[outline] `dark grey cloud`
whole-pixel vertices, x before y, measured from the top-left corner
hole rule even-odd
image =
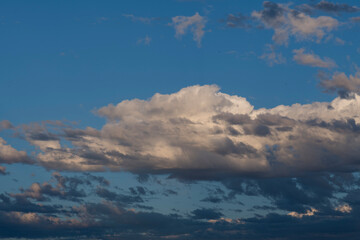
[[[328,12],[334,13],[345,12],[350,13],[359,12],[360,10],[360,8],[356,6],[352,6],[344,3],[336,3],[325,1],[324,0],[312,6],[315,8],[315,9]]]
[[[196,219],[208,219],[206,220],[213,219],[218,219],[222,217],[224,215],[221,212],[215,209],[203,208],[199,209],[196,209],[191,212],[193,214],[193,218]]]
[[[106,200],[116,202],[116,204],[123,206],[127,206],[136,203],[143,203],[144,201],[142,197],[137,195],[136,196],[128,195],[123,194],[114,192],[105,188],[97,188],[96,190],[96,194],[100,197],[106,199]]]
[[[322,214],[297,218],[290,216],[271,213],[263,217],[261,216],[233,221],[220,217],[215,221],[211,217],[218,217],[222,214],[211,209],[198,209],[193,211],[202,219],[187,218],[183,218],[176,214],[167,215],[154,212],[136,212],[116,206],[107,202],[101,203],[90,203],[74,208],[73,215],[78,217],[79,221],[64,220],[39,214],[8,212],[0,211],[0,231],[2,237],[23,237],[30,236],[42,238],[61,237],[65,239],[87,239],[91,238],[114,239],[122,238],[127,239],[157,239],[162,238],[191,239],[277,239],[280,235],[282,239],[308,239],[313,240],[324,239],[357,239],[360,232],[358,228],[359,219],[352,214],[332,216]]]
[[[332,213],[334,208],[333,201],[339,201],[338,195],[345,193],[352,193],[354,188],[358,185],[359,179],[356,175],[347,173],[340,173],[336,174],[320,174],[291,178],[252,179],[246,178],[230,178],[222,181],[225,186],[236,194],[240,195],[257,196],[261,196],[269,199],[277,209],[299,212],[306,212],[309,208],[311,206],[319,210],[323,213]],[[342,201],[347,201],[346,196]]]
[[[7,212],[12,212],[33,213],[56,214],[69,214],[71,211],[65,209],[62,205],[58,204],[42,204],[34,203],[25,198],[16,196],[11,196],[11,194],[5,193],[1,193],[0,196],[0,211]]]
[[[33,199],[37,201],[50,201],[54,198],[76,202],[80,202],[89,195],[87,187],[91,187],[97,183],[96,185],[103,186],[108,186],[109,182],[105,178],[92,175],[88,173],[78,176],[64,176],[57,172],[54,172],[50,181],[41,183],[34,182],[28,189],[20,188],[20,193],[12,193],[11,196],[20,199]]]

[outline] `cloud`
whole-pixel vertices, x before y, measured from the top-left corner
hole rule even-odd
[[[251,28],[252,26],[251,21],[250,23],[251,18],[247,16],[240,14],[242,13],[239,13],[235,14],[228,14],[226,18],[219,21],[225,23],[227,27],[234,28]]]
[[[286,63],[286,58],[280,53],[276,51],[276,47],[273,45],[270,44],[266,46],[267,48],[265,53],[258,58],[265,60],[270,66],[272,66],[278,64],[282,64]]]
[[[354,22],[360,22],[360,17],[354,17],[350,18],[351,21]]]
[[[344,205],[340,205],[335,208],[336,211],[339,211],[343,213],[350,213],[352,211],[352,207],[348,204],[342,204]]]
[[[12,129],[14,127],[11,123],[11,122],[7,120],[2,120],[4,121],[0,121],[0,131],[3,130],[8,129]]]
[[[24,163],[29,164],[33,163],[33,160],[29,157],[25,151],[19,151],[13,148],[12,146],[8,145],[4,139],[0,137],[0,163],[5,163],[9,164],[18,163]]]
[[[351,75],[347,76],[346,75],[345,73],[335,73],[330,79],[326,77],[322,76],[320,76],[320,85],[325,91],[332,92],[338,92],[338,93],[341,97],[345,98],[349,97],[350,92],[351,93],[360,93],[360,74],[358,71],[355,75]]]
[[[198,48],[199,46],[200,48],[202,39],[205,33],[204,29],[207,21],[204,17],[199,15],[199,13],[196,13],[192,16],[176,16],[172,18],[172,22],[171,25],[174,26],[176,32],[175,37],[179,38],[184,35],[185,35],[188,29],[193,33],[193,40],[197,42]]]
[[[245,98],[220,92],[218,87],[214,85],[196,86],[183,88],[178,92],[171,94],[155,94],[150,100],[126,100],[114,105],[109,105],[98,109],[98,114],[106,118],[107,122],[99,131],[90,127],[83,129],[65,128],[56,136],[70,142],[70,146],[63,146],[59,140],[47,139],[53,147],[47,147],[46,141],[29,141],[40,148],[37,156],[37,163],[49,169],[80,171],[128,171],[139,174],[169,174],[173,177],[194,180],[205,179],[220,180],[229,176],[294,176],[316,172],[342,171],[346,172],[357,171],[360,166],[358,157],[360,153],[358,146],[360,142],[359,131],[360,116],[358,110],[360,106],[360,97],[355,94],[352,99],[337,98],[330,102],[315,102],[311,104],[285,106],[281,105],[274,108],[255,109]]]
[[[97,188],[96,190],[96,194],[100,197],[101,197],[107,200],[107,201],[111,201],[115,202],[119,205],[123,206],[127,206],[136,203],[141,203],[145,201],[139,196],[134,196],[121,194],[113,192],[105,188]]]
[[[351,6],[347,4],[331,3],[333,2],[324,1],[324,0],[312,6],[315,8],[315,9],[328,12],[336,13],[343,12],[352,13],[360,11],[360,8],[356,6]]]
[[[145,37],[138,40],[137,43],[138,44],[150,45],[150,43],[152,39],[152,38],[147,35]]]
[[[7,174],[6,171],[6,167],[2,166],[0,166],[0,175],[6,175]]]
[[[57,172],[52,173],[52,179],[48,182],[39,183],[35,182],[27,189],[20,189],[22,193],[11,194],[10,196],[14,197],[18,199],[33,199],[39,201],[48,201],[52,198],[59,198],[59,199],[77,202],[82,201],[80,200],[88,195],[84,189],[79,187],[84,186],[91,186],[95,182],[99,183],[102,186],[108,186],[108,182],[102,177],[97,177],[89,174],[85,174],[80,177],[73,177],[63,176]],[[55,181],[55,186],[50,183]]]
[[[201,209],[197,209],[191,212],[193,214],[193,218],[196,219],[208,219],[206,220],[213,219],[218,219],[224,215],[220,212],[214,209],[211,209],[203,208]]]
[[[142,23],[149,24],[155,20],[158,20],[158,18],[151,17],[153,18],[146,17],[142,17],[136,16],[132,14],[122,14],[122,16],[123,16],[130,19],[134,22],[140,22]]]
[[[313,40],[320,42],[326,34],[332,31],[338,27],[339,23],[336,19],[326,16],[312,17],[304,13],[292,9],[287,6],[267,1],[263,2],[264,10],[260,11],[253,11],[252,16],[258,20],[267,28],[273,29],[274,31],[273,39],[275,43],[282,45],[287,44],[290,36],[294,36],[298,40]]]
[[[306,65],[314,67],[327,68],[331,68],[336,67],[336,65],[334,61],[328,58],[321,59],[319,56],[312,53],[305,53],[305,49],[301,48],[293,51],[294,55],[293,59],[299,64],[304,65]]]
[[[49,215],[32,212],[26,213],[13,211],[9,212],[0,211],[0,229],[3,237],[34,237],[52,239],[50,237],[68,239],[80,239],[99,238],[112,239],[157,239],[161,238],[168,239],[238,239],[242,238],[251,239],[276,239],[281,231],[282,238],[299,240],[304,238],[313,240],[318,239],[349,239],[354,240],[358,238],[359,231],[358,226],[359,220],[356,216],[348,215],[336,217],[318,214],[300,218],[272,213],[262,217],[244,218],[240,220],[221,217],[217,219],[211,219],[207,221],[203,219],[184,218],[177,215],[169,215],[153,212],[144,212],[127,209],[117,206],[109,202],[90,203],[74,206],[72,213],[69,217],[63,218],[56,215]],[[328,231],[329,227],[333,231]]]
[[[310,208],[312,209],[306,211],[306,213],[302,213],[292,212],[288,213],[288,215],[296,218],[303,218],[305,216],[314,216],[315,213],[319,211],[313,208]]]

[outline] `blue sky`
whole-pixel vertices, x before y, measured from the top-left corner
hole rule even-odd
[[[299,239],[306,228],[307,238],[356,239],[360,214],[359,187],[360,72],[358,64],[360,60],[360,5],[358,1],[296,1],[174,0],[138,1],[0,1],[1,54],[0,59],[0,173],[0,224],[0,238],[12,237],[29,239],[74,236],[88,238],[115,239],[119,236],[128,239],[156,239],[170,237],[181,239],[274,239],[281,236],[285,239]],[[40,233],[40,226],[45,224],[46,232]],[[262,228],[269,229],[263,233],[257,233]],[[333,226],[342,226],[331,232]],[[157,219],[153,225],[149,219]]]

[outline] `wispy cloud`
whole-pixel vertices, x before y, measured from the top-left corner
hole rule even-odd
[[[139,44],[150,45],[152,38],[147,35],[143,38],[139,39],[138,38],[137,44]]]
[[[305,49],[304,48],[300,48],[302,49],[293,50],[294,55],[293,58],[298,64],[310,66],[314,67],[325,68],[331,68],[336,67],[336,63],[331,59],[327,58],[321,59],[319,56],[312,53],[305,53]]]
[[[203,37],[205,33],[204,29],[207,21],[205,17],[202,16],[198,13],[196,13],[192,16],[176,16],[172,18],[172,22],[171,25],[174,26],[176,34],[174,35],[178,38],[182,37],[181,36],[185,35],[189,28],[191,32],[192,32],[194,41],[196,41],[199,48],[201,46],[201,42]]]

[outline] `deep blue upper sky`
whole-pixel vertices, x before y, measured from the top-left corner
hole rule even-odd
[[[2,85],[1,92],[1,115],[16,123],[24,123],[46,119],[63,119],[88,121],[89,111],[95,108],[133,98],[147,99],[157,92],[164,93],[172,93],[184,87],[196,84],[218,84],[224,92],[246,97],[257,107],[270,107],[282,104],[302,103],[332,99],[317,88],[316,69],[297,65],[291,58],[293,49],[305,47],[311,49],[318,55],[336,59],[340,71],[350,72],[348,57],[352,63],[360,60],[355,46],[360,37],[345,25],[335,31],[336,37],[346,40],[346,45],[334,44],[333,40],[317,43],[292,39],[287,46],[277,47],[287,59],[285,64],[271,66],[265,61],[259,58],[266,50],[266,44],[272,44],[271,37],[274,31],[261,29],[228,28],[222,20],[230,13],[249,14],[253,11],[262,9],[262,1],[171,1],[100,1],[0,1],[1,29],[1,63],[0,77]],[[191,16],[197,12],[207,18],[205,33],[199,48],[189,33],[180,39],[175,38],[174,28],[169,25],[172,17],[180,15]],[[146,23],[125,17],[126,14],[153,20]],[[152,40],[147,45],[138,41],[147,36]],[[337,17],[346,21],[349,15]],[[349,6],[358,1],[348,1]]]

